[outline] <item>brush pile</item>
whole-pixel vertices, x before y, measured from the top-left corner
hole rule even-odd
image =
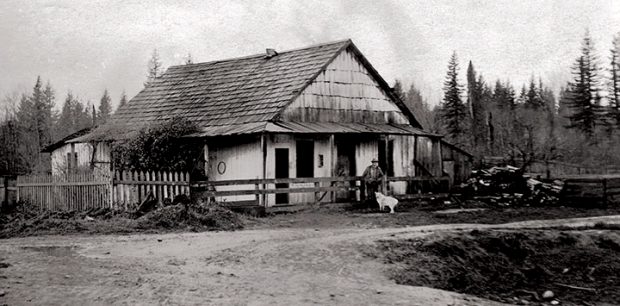
[[[458,186],[461,194],[468,198],[496,206],[546,206],[556,204],[563,186],[563,182],[559,180],[547,181],[532,178],[528,175],[524,174],[520,168],[509,166],[501,167],[496,166],[486,169],[474,170],[470,179],[465,183]]]

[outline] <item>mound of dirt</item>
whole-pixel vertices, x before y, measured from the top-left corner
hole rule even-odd
[[[23,203],[12,212],[0,215],[0,239],[5,238],[54,234],[68,234],[79,233],[104,234],[142,232],[155,232],[181,230],[201,231],[212,230],[234,230],[243,228],[243,220],[239,215],[225,208],[215,204],[211,205],[177,205],[161,207],[138,218],[135,212],[122,211],[105,208],[100,208],[79,212],[75,211],[41,212],[31,208],[33,206]]]
[[[239,215],[227,209],[217,205],[201,206],[191,206],[186,210],[185,206],[181,205],[174,205],[161,208],[148,213],[138,219],[138,227],[146,229],[158,228],[169,229],[182,227],[189,228],[193,230],[235,230],[243,228],[243,222]]]
[[[539,303],[549,303],[555,299],[565,305],[573,303],[583,305],[588,302],[605,303],[617,303],[620,299],[620,234],[616,231],[513,231],[481,231],[475,230],[467,233],[436,234],[427,238],[406,240],[382,241],[379,247],[379,255],[372,255],[381,258],[387,263],[395,265],[390,274],[397,283],[416,286],[424,286],[470,294],[503,302],[527,304],[534,302]],[[545,296],[545,291],[551,291],[554,297]]]

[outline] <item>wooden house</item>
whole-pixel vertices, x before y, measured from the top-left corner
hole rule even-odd
[[[441,137],[423,130],[413,114],[393,92],[387,83],[378,73],[350,39],[281,52],[269,49],[263,54],[210,62],[173,66],[116,112],[108,125],[130,131],[155,122],[181,116],[197,123],[202,131],[186,137],[204,144],[204,174],[211,181],[244,179],[360,176],[373,158],[379,158],[381,166],[389,176],[441,176],[455,171],[446,171],[443,159]],[[283,203],[312,202],[313,193],[268,195],[264,200],[266,206]],[[83,136],[71,139],[69,143],[109,140],[109,135],[101,128]],[[408,192],[406,182],[390,182],[390,193],[401,194]],[[254,195],[221,197],[221,201],[237,201],[252,200]],[[338,192],[323,201],[333,201],[349,196],[344,192]],[[222,186],[217,188],[246,189],[253,186]],[[111,152],[101,148],[98,152]]]

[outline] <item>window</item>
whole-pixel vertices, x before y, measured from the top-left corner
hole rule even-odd
[[[313,177],[314,161],[314,142],[311,140],[298,140],[296,143],[296,160],[297,176],[298,178],[305,177]]]

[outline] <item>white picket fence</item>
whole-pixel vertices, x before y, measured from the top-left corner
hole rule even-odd
[[[184,172],[144,171],[126,171],[120,172],[99,171],[85,173],[65,174],[60,176],[46,175],[18,176],[17,181],[17,194],[18,200],[24,200],[36,205],[42,210],[85,210],[95,208],[107,207],[115,209],[133,209],[151,193],[161,202],[167,199],[173,200],[175,196],[182,194],[189,195],[189,174]]]

